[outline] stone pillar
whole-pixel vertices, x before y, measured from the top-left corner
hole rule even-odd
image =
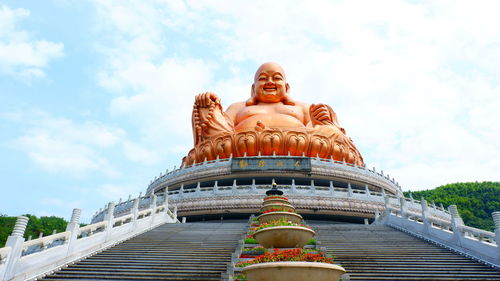
[[[370,195],[370,191],[369,188],[367,184],[365,184],[365,192],[367,197],[370,197],[371,193]]]
[[[390,199],[388,196],[385,196],[384,199],[384,207],[385,207],[384,211],[384,215],[386,216],[390,215],[391,212]]]
[[[375,218],[375,222],[376,221],[379,219],[380,215],[378,208],[375,208],[374,214]]]
[[[352,197],[353,195],[351,184],[352,183],[348,182],[348,197]]]
[[[316,192],[315,187],[315,185],[314,180],[311,180],[310,185],[311,193],[314,194]]]
[[[67,256],[70,256],[73,252],[75,243],[76,243],[79,230],[79,223],[81,215],[81,209],[79,209],[75,208],[74,210],[73,208],[71,219],[66,228],[66,231],[70,231],[71,233],[67,242],[68,244]]]
[[[157,196],[153,193],[151,196],[151,227],[154,224],[156,216],[157,204]]]
[[[429,230],[429,226],[430,226],[428,218],[429,214],[428,213],[428,207],[427,202],[426,200],[422,198],[421,201],[421,205],[422,219],[424,224],[425,230],[427,233]]]
[[[8,238],[5,245],[6,247],[10,247],[11,249],[6,261],[6,265],[5,269],[4,276],[2,276],[0,271],[0,280],[8,280],[12,278],[15,274],[14,269],[21,256],[25,239],[23,238],[25,230],[29,220],[29,218],[25,216],[18,216],[14,229],[12,233]]]
[[[167,213],[169,205],[168,198],[168,192],[166,188],[163,195],[163,201],[164,199],[163,204],[165,209],[164,211],[167,216],[169,215]]]
[[[251,187],[252,193],[256,194],[257,192],[256,184],[255,183],[255,179],[252,179],[252,182]]]
[[[500,211],[496,211],[492,213],[492,215],[493,219],[495,228],[495,239],[498,247],[500,244]]]
[[[233,181],[232,189],[232,193],[235,194],[237,193],[237,183],[235,178]]]
[[[400,213],[401,217],[406,217],[407,213],[406,199],[403,197],[399,197],[400,207]]]
[[[186,217],[182,217],[182,223],[186,223]]]
[[[111,201],[108,205],[106,214],[105,219],[108,223],[106,229],[106,236],[105,241],[109,241],[113,228],[114,222],[114,214],[115,204],[112,202]]]
[[[460,228],[462,225],[463,227],[463,221],[460,216],[458,212],[458,209],[456,205],[450,205],[448,208],[449,211],[451,216],[451,220],[453,233],[453,239],[460,245],[461,245],[461,241],[462,235]]]
[[[179,196],[180,198],[184,197],[184,184],[181,184],[179,191]]]
[[[335,189],[334,191],[333,181],[330,181],[329,184],[329,189],[330,193],[332,196],[335,195]]]
[[[291,193],[294,193],[292,194],[296,193],[296,190],[295,179],[292,179],[291,189]]]
[[[177,209],[178,211],[177,205],[174,205],[174,209],[173,213],[174,217],[174,221],[178,221],[177,216]]]
[[[414,199],[411,192],[410,194],[409,192],[409,196],[412,206],[414,203]]]
[[[464,225],[463,221],[458,212],[458,209],[456,205],[450,205],[449,208],[448,207],[451,217],[452,226],[454,224],[457,226],[462,226]]]
[[[133,206],[131,212],[132,216],[131,231],[133,231],[137,228],[137,224],[139,208],[139,198],[135,198],[133,202]]]
[[[199,182],[197,182],[196,189],[196,193],[200,193],[201,191],[201,183]]]

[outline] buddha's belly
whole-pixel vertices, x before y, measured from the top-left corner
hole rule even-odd
[[[306,126],[302,122],[295,117],[289,115],[281,114],[275,113],[277,114],[261,114],[253,115],[245,119],[239,123],[235,127],[236,131],[242,131],[248,129],[253,129],[257,126],[257,122],[260,121],[267,127],[271,128],[288,127],[304,128]]]

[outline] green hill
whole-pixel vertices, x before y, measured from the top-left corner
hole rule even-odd
[[[413,197],[418,200],[424,198],[430,203],[433,199],[438,206],[441,202],[446,208],[450,205],[457,205],[460,214],[463,220],[466,225],[490,231],[494,231],[494,225],[491,213],[495,211],[500,211],[500,182],[470,182],[468,183],[459,183],[449,184],[429,190],[411,192]],[[404,192],[406,198],[409,196],[409,192]]]
[[[38,238],[41,232],[46,236],[52,234],[55,229],[58,232],[62,232],[66,230],[67,222],[62,218],[53,216],[47,217],[48,216],[43,216],[39,218],[35,216],[27,214],[29,215],[23,215],[29,217],[29,221],[24,236],[27,239],[31,235],[33,239]],[[16,217],[9,217],[4,215],[0,215],[0,248],[4,246],[6,242],[7,238],[12,232],[16,221]]]

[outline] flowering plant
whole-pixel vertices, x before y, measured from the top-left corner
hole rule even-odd
[[[296,223],[289,221],[288,221],[284,218],[279,218],[279,219],[264,223],[260,224],[259,226],[253,227],[250,228],[247,233],[247,238],[253,238],[253,234],[257,231],[265,228],[279,226],[297,226],[304,227],[310,229],[312,229],[308,226],[300,223]]]
[[[289,221],[288,221],[284,218],[279,218],[279,219],[264,223],[261,224],[257,227],[250,229],[253,230],[253,233],[259,230],[270,227],[281,226],[296,226],[305,227],[310,229],[310,227],[306,225],[300,223],[296,223]]]
[[[312,238],[308,241],[307,245],[316,245],[317,243],[316,239]]]
[[[281,208],[273,208],[275,207],[272,208],[267,210],[261,213],[263,213],[263,214],[271,212],[288,212],[295,213],[295,212],[289,209]]]
[[[320,253],[316,253],[304,249],[296,248],[294,249],[284,250],[274,249],[274,252],[268,252],[263,255],[259,256],[252,260],[248,261],[241,261],[236,264],[237,267],[243,267],[254,264],[269,262],[294,261],[315,262],[328,263],[332,264],[334,259],[326,257]]]
[[[247,244],[258,244],[257,240],[253,238],[253,236],[252,235],[248,235],[244,240],[244,243]]]
[[[268,196],[264,198],[264,201],[276,199],[279,199],[288,200],[288,198],[284,196],[280,196],[274,195],[276,196]]]

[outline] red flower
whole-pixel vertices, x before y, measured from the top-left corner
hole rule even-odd
[[[257,257],[250,261],[243,261],[236,264],[237,267],[242,267],[253,264],[268,262],[293,261],[317,262],[326,263],[333,263],[333,259],[323,256],[322,253],[315,253],[308,250],[297,248],[295,249],[284,250],[274,249],[274,252],[268,252],[262,255]]]

